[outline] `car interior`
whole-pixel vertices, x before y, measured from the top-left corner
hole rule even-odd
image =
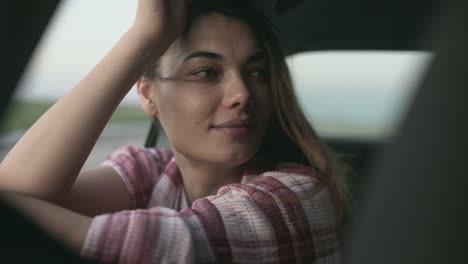
[[[341,154],[353,170],[349,179],[352,194],[355,200],[345,230],[344,263],[465,263],[468,259],[466,244],[468,236],[465,189],[468,185],[468,180],[462,172],[468,161],[466,157],[468,126],[467,109],[465,105],[468,100],[468,1],[458,0],[415,0],[411,1],[395,0],[372,1],[368,0],[345,1],[341,0],[254,0],[255,4],[264,10],[281,33],[282,41],[288,55],[306,51],[339,50],[366,50],[429,51],[434,52],[434,57],[413,97],[396,134],[386,141],[364,140],[354,140],[346,138],[322,138],[331,148]],[[7,63],[2,64],[2,77],[4,84],[0,92],[0,113],[3,114],[22,74],[60,0],[3,2],[1,10],[1,52]],[[2,203],[0,209],[2,220],[0,247],[8,249],[2,257],[12,257],[21,262],[43,259],[53,262],[58,261],[76,263],[84,262],[13,209]],[[150,127],[145,146],[155,146],[161,129],[155,121]]]

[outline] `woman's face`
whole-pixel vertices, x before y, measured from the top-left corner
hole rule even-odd
[[[154,99],[159,120],[169,139],[176,154],[190,160],[226,166],[235,166],[243,164],[254,156],[262,141],[272,111],[265,53],[258,45],[254,34],[247,25],[236,19],[217,14],[210,14],[200,18],[193,24],[189,33],[174,43],[161,59],[157,78],[154,82]]]

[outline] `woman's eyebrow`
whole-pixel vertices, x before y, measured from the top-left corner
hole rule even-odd
[[[220,54],[208,51],[197,51],[190,54],[183,59],[182,62],[185,62],[192,59],[197,58],[204,58],[216,60],[220,61],[225,59],[224,58],[221,54]],[[247,63],[252,63],[264,60],[267,57],[265,52],[263,51],[259,51],[250,56],[247,60]]]
[[[198,58],[205,58],[217,60],[223,60],[224,58],[222,55],[215,53],[207,51],[197,51],[190,54],[181,61],[185,62],[191,59]]]

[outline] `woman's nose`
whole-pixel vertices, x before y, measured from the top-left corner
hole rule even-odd
[[[251,95],[247,84],[241,74],[236,74],[231,77],[229,81],[226,82],[226,84],[223,101],[223,105],[228,108],[243,108],[248,106],[251,102]]]

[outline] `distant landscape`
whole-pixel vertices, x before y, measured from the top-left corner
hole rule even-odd
[[[312,124],[319,134],[334,137],[363,138],[377,138],[389,136],[393,130],[391,127],[371,126],[368,124],[361,124],[344,119],[327,120],[323,119],[311,118]],[[11,103],[0,128],[0,134],[6,134],[10,132],[21,131],[27,130],[33,123],[55,103],[53,101],[37,100],[18,100]],[[109,121],[109,125],[124,123],[134,123],[149,121],[148,116],[143,112],[139,106],[122,104],[117,109]]]
[[[8,132],[27,129],[55,103],[53,101],[35,100],[19,100],[11,103],[2,122],[0,129],[0,135]],[[141,121],[145,121],[149,119],[147,115],[137,106],[120,105],[114,113],[109,123],[137,122]]]

